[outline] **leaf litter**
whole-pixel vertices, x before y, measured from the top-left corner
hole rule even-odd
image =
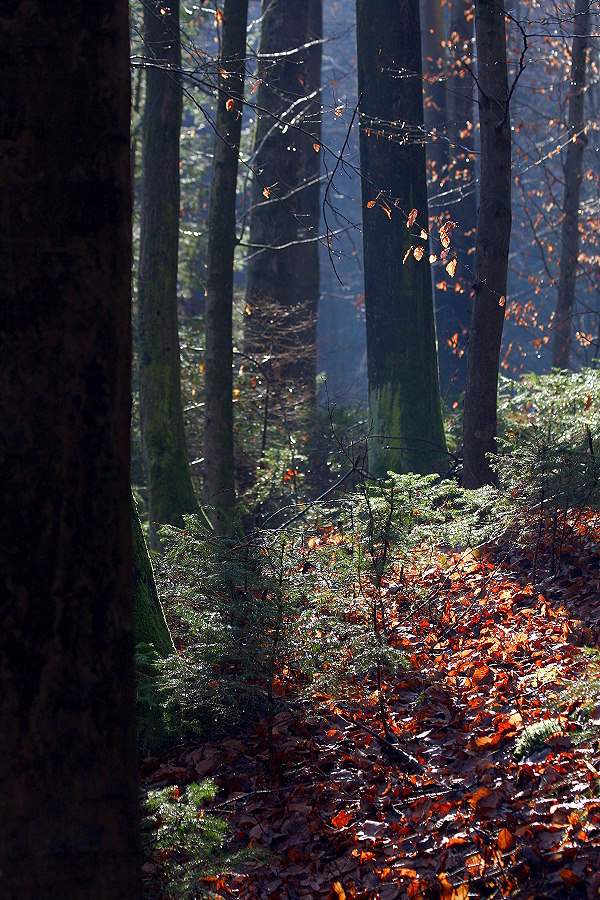
[[[391,574],[385,587],[394,604],[391,627],[412,668],[389,676],[381,686],[393,734],[383,734],[379,688],[374,676],[353,682],[351,702],[320,693],[308,704],[293,704],[269,721],[254,722],[234,737],[202,743],[183,742],[160,759],[145,760],[140,775],[145,786],[185,785],[211,775],[219,790],[209,810],[227,818],[232,833],[227,850],[261,850],[235,871],[223,872],[211,884],[211,897],[353,900],[466,900],[470,898],[597,898],[600,894],[600,751],[598,739],[579,743],[566,713],[558,713],[558,728],[527,756],[515,757],[515,744],[527,725],[556,717],[556,701],[566,685],[583,681],[590,665],[582,646],[596,643],[600,632],[599,527],[580,513],[570,541],[565,542],[560,573],[530,585],[532,550],[507,541],[477,553],[439,553],[426,573],[413,575],[437,599],[438,616],[428,618],[418,609],[407,620],[403,594]],[[150,896],[163,896],[159,863],[143,870]]]

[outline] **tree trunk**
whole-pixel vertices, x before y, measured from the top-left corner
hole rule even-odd
[[[481,172],[480,203],[477,227],[475,265],[475,292],[469,335],[464,418],[464,461],[463,482],[466,487],[473,488],[494,482],[495,478],[485,454],[495,452],[496,444],[498,370],[506,297],[508,257],[511,227],[511,144],[507,70],[505,17],[503,0],[476,0],[475,12],[478,65],[478,91],[481,139]]]
[[[438,381],[431,276],[427,245],[417,236],[428,220],[425,149],[420,131],[423,125],[419,9],[418,0],[402,0],[394,5],[384,0],[357,0],[357,56],[360,105],[360,155],[362,178],[363,251],[364,255],[369,407],[372,432],[369,443],[369,468],[374,475],[383,475],[387,470],[427,472],[442,471],[447,463]],[[411,256],[403,265],[403,257],[411,244],[422,246],[425,254],[419,262]],[[407,216],[414,207],[418,213],[418,224],[409,231],[406,226]],[[411,139],[403,143],[407,128]],[[399,79],[398,73],[412,73]]]
[[[307,409],[314,410],[316,402],[316,379],[317,371],[316,348],[316,336],[317,313],[320,291],[319,231],[321,207],[321,126],[321,74],[323,29],[322,14],[322,0],[309,0],[306,60],[305,92],[307,99],[302,111],[304,133],[299,136],[301,163],[299,202],[299,225],[302,231],[297,249],[296,306],[299,312],[297,324],[297,341],[303,352],[300,359],[302,370],[299,376]]]
[[[129,157],[129,38],[127,2],[34,4],[20,0],[3,6],[0,40],[3,161],[0,173],[0,489],[3,505],[0,521],[0,664],[3,685],[0,707],[0,896],[38,898],[141,897],[136,768],[131,541],[130,445],[131,295],[131,191]]]
[[[454,280],[447,285],[448,290],[436,292],[436,316],[441,389],[445,396],[454,397],[465,391],[467,364],[467,337],[470,320],[477,208],[475,160],[475,118],[472,76],[464,63],[473,68],[473,23],[467,19],[471,4],[461,0],[452,0],[449,10],[449,47],[453,48],[448,53],[448,88],[446,96],[447,133],[449,141],[448,150],[450,161],[445,187],[447,192],[445,208],[456,225],[452,235],[452,243],[458,262]]]
[[[427,137],[426,151],[428,167],[428,181],[430,185],[430,197],[434,198],[441,189],[440,184],[444,178],[449,161],[447,143],[444,139],[446,123],[446,76],[445,54],[443,46],[445,38],[444,12],[441,0],[421,0],[420,11],[424,105],[424,120]]]
[[[143,643],[152,644],[161,657],[165,657],[173,653],[175,649],[158,594],[153,570],[136,507],[135,501],[132,496],[133,572],[134,614],[134,635],[136,644]]]
[[[204,469],[205,475],[205,499],[215,509],[211,516],[216,529],[223,531],[231,526],[235,503],[234,472],[232,372],[233,356],[232,321],[234,253],[236,244],[236,188],[242,119],[248,0],[225,0],[223,11],[218,104],[210,196],[208,236],[208,268],[206,316]]]
[[[253,164],[256,175],[253,180],[246,299],[250,314],[247,318],[245,339],[247,351],[256,355],[271,355],[271,375],[286,387],[293,400],[302,399],[306,387],[306,373],[313,368],[306,360],[307,352],[314,355],[316,349],[303,347],[304,310],[296,308],[297,296],[295,289],[298,266],[297,240],[304,240],[308,234],[299,217],[301,212],[299,192],[303,167],[302,136],[296,128],[304,126],[303,117],[307,60],[306,50],[309,3],[291,4],[282,0],[262,0],[263,15],[259,57],[257,104],[257,125],[255,134]]]
[[[179,222],[179,139],[182,110],[182,96],[178,72],[181,61],[178,0],[148,0],[144,10],[144,38],[147,56],[154,61],[146,70],[146,94],[143,128],[142,196],[139,275],[138,285],[140,410],[142,441],[149,487],[149,505],[152,546],[158,546],[153,523],[171,524],[182,527],[182,514],[196,510],[197,504],[191,481],[186,450],[180,388],[180,364],[177,313],[177,265]]]
[[[584,109],[586,74],[586,55],[589,38],[590,16],[590,5],[588,0],[576,0],[572,52],[571,77],[571,92],[569,100],[568,121],[569,140],[564,169],[564,188],[558,296],[553,326],[554,336],[552,366],[560,368],[569,368],[571,337],[579,247],[579,204],[582,175],[582,163],[584,148],[587,141],[584,130]]]

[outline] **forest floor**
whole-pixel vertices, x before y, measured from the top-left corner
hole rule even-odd
[[[559,574],[550,577],[547,556],[539,556],[537,586],[531,584],[533,551],[508,541],[477,553],[447,553],[419,577],[441,611],[434,625],[423,608],[398,633],[398,640],[411,662],[410,670],[387,677],[383,691],[394,743],[385,740],[381,722],[381,703],[375,679],[356,684],[351,704],[320,693],[311,704],[294,706],[227,739],[179,745],[162,758],[144,761],[141,777],[146,787],[186,784],[212,776],[219,791],[207,810],[226,818],[231,830],[230,851],[251,847],[259,853],[232,871],[203,879],[212,897],[269,898],[285,900],[365,898],[465,900],[469,898],[599,898],[600,890],[600,705],[588,711],[592,737],[580,742],[573,723],[577,702],[558,710],[557,697],[569,686],[599,675],[598,660],[584,648],[597,646],[600,633],[600,528],[581,520],[563,546]],[[514,745],[527,725],[549,718],[557,719],[555,734],[519,760]],[[147,861],[144,869],[150,894],[159,897],[164,854]],[[393,597],[393,576],[384,586]]]

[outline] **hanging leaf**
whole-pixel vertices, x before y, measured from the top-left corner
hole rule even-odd
[[[436,262],[437,260],[437,255],[435,254],[430,254],[429,259],[429,263],[432,264]]]
[[[403,260],[403,265],[405,264],[407,260],[413,249],[413,246],[411,245],[406,252],[404,257]]]
[[[447,263],[446,267],[445,267],[448,274],[452,277],[454,276],[457,264],[457,259],[455,258],[448,263]]]
[[[265,187],[262,192],[264,196],[268,199],[270,196],[270,189],[267,187]]]
[[[370,200],[367,204],[367,208],[371,209],[372,208],[375,206],[375,202],[374,200]]]
[[[313,147],[314,151],[318,153],[320,150],[320,144],[317,142],[316,141],[313,145]]]
[[[454,229],[458,224],[454,222],[449,220],[440,227],[439,232],[440,240],[443,246],[446,250],[450,245],[451,239],[451,235]]]
[[[424,247],[422,246],[418,246],[414,248],[413,253],[415,260],[420,261],[424,254]]]
[[[501,296],[499,300],[499,306],[501,307],[505,307],[506,301],[506,300],[505,296]]]
[[[226,102],[226,110],[230,112],[233,109],[234,105],[234,100],[230,97]]]
[[[422,229],[420,233],[420,235],[421,239],[426,240],[428,239],[428,236],[426,231]]]
[[[383,212],[387,215],[388,219],[392,220],[391,219],[391,213],[390,209],[386,206],[382,206],[381,209],[382,207]]]
[[[414,223],[416,220],[418,213],[417,209],[413,208],[409,214],[406,225],[407,228],[411,228]]]

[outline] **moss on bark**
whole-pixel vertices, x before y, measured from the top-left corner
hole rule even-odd
[[[165,658],[175,650],[162,607],[158,595],[152,566],[143,534],[135,502],[132,497],[132,542],[134,589],[134,632],[136,644],[144,643],[153,645],[159,655]]]

